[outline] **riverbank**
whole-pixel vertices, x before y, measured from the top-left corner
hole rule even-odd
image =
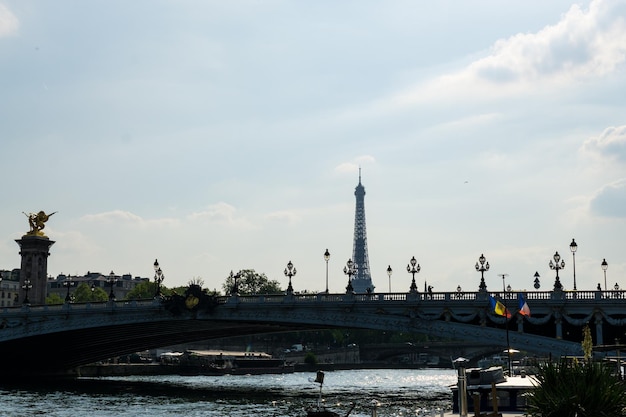
[[[180,368],[174,364],[147,363],[117,364],[107,364],[94,364],[81,366],[76,371],[76,375],[82,377],[128,376],[139,375],[175,375],[180,374]],[[295,372],[315,372],[319,370],[326,371],[352,370],[373,369],[425,369],[424,366],[412,365],[403,365],[383,363],[326,363],[314,364],[297,363],[291,368]]]

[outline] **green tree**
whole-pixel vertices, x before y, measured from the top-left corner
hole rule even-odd
[[[278,281],[274,280],[269,280],[264,273],[259,274],[252,269],[246,269],[244,270],[240,270],[236,279],[237,281],[238,293],[242,295],[261,294],[279,294],[283,292]],[[231,276],[229,275],[222,286],[225,294],[230,295],[232,292],[235,281],[235,276]]]
[[[125,298],[126,300],[130,300],[151,299],[155,297],[156,291],[156,283],[151,281],[146,280],[138,284],[130,291],[128,293]],[[161,285],[161,292],[165,295],[167,288]]]
[[[75,302],[83,303],[86,302],[93,302],[108,301],[108,295],[106,291],[99,287],[92,287],[86,283],[80,283],[72,294]]]
[[[307,352],[304,358],[304,363],[311,365],[316,365],[318,362],[317,356],[312,352]]]
[[[612,372],[612,368],[602,363],[594,362],[562,361],[558,363],[549,363],[541,365],[537,374],[538,386],[531,390],[527,398],[527,415],[536,417],[625,417],[626,395],[623,384]]]
[[[50,293],[46,298],[46,304],[52,305],[57,304],[63,304],[64,302],[64,298],[62,297],[57,293]]]

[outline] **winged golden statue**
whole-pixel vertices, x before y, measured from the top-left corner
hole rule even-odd
[[[26,236],[31,236],[46,237],[46,235],[41,231],[45,228],[45,224],[52,215],[57,212],[50,213],[52,214],[47,214],[43,211],[39,211],[38,213],[23,213],[27,216],[30,228],[30,231],[26,233]]]

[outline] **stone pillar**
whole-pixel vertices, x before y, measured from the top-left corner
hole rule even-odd
[[[594,324],[595,322],[596,336],[596,345],[602,345],[604,344],[603,337],[603,318],[601,314],[596,312]]]
[[[32,286],[28,291],[28,300],[31,305],[44,305],[46,300],[47,290],[47,259],[50,254],[49,249],[55,242],[44,236],[26,235],[15,241],[20,245],[21,265],[20,278],[19,299],[17,305],[24,303],[27,293],[24,287],[27,282]]]
[[[557,311],[554,315],[556,331],[556,339],[562,339],[562,329],[563,331],[562,324],[562,318],[561,313]]]

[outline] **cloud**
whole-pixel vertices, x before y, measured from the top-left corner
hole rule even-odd
[[[626,179],[621,179],[605,186],[594,196],[590,202],[590,206],[591,212],[601,217],[626,218]]]
[[[618,71],[626,60],[626,21],[623,17],[626,13],[626,1],[594,0],[586,10],[575,4],[556,24],[547,26],[535,33],[521,33],[495,42],[485,57],[474,61],[458,72],[445,74],[395,95],[378,103],[390,111],[417,103],[427,103],[431,105],[436,102],[463,98],[470,100],[496,98],[509,95],[546,91],[540,87],[562,88],[578,81],[604,76]]]
[[[597,137],[592,137],[586,140],[581,147],[581,151],[592,156],[598,156],[603,159],[626,161],[626,125],[615,127],[608,127]]]
[[[505,83],[515,81],[532,81],[544,79],[561,79],[600,76],[614,71],[625,60],[626,50],[626,23],[623,18],[626,9],[624,1],[616,1],[596,0],[591,3],[588,10],[582,10],[579,5],[573,5],[558,23],[533,34],[519,34],[507,39],[497,41],[493,47],[490,55],[471,64],[467,70],[477,78],[494,83]]]
[[[114,224],[118,226],[122,225],[140,227],[148,227],[152,228],[156,226],[169,226],[173,224],[177,224],[179,222],[177,219],[165,218],[151,220],[147,220],[131,212],[120,210],[111,211],[95,214],[84,215],[81,220],[93,223],[106,224]]]
[[[352,161],[348,162],[344,162],[335,167],[334,171],[341,174],[350,173],[350,174],[358,172],[359,168],[360,167],[367,164],[375,164],[376,161],[374,157],[370,155],[362,155],[357,157]]]
[[[296,212],[290,211],[282,210],[284,211],[278,211],[267,214],[267,219],[273,221],[290,224],[290,225],[295,224],[301,222],[302,218]]]
[[[132,213],[126,211],[118,210],[113,211],[95,214],[86,215],[82,217],[82,220],[96,222],[117,222],[121,221],[127,223],[139,223],[144,222],[142,218]]]
[[[220,202],[210,206],[205,210],[201,212],[196,212],[188,216],[188,220],[195,222],[201,221],[202,222],[207,222],[224,224],[244,229],[252,229],[256,227],[246,218],[238,215],[237,210],[235,207],[224,202]]]
[[[0,4],[0,38],[5,36],[9,36],[15,34],[19,28],[19,21],[15,15],[4,5]]]

